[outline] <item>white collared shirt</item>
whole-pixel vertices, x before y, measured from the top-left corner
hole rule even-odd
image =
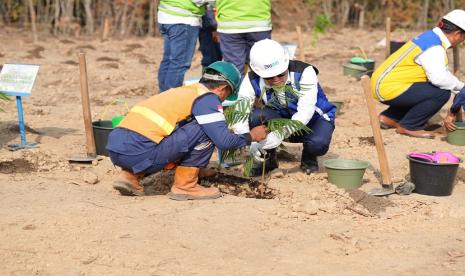
[[[463,88],[465,84],[461,81],[449,71],[448,67],[445,63],[446,58],[447,54],[443,46],[439,45],[438,46],[434,46],[428,49],[416,57],[415,60],[416,63],[422,66],[426,73],[428,80],[434,85],[442,89],[454,91],[459,91]],[[437,34],[447,49],[451,47],[451,44],[445,35],[440,28],[437,27],[433,29],[433,32]]]
[[[316,106],[318,93],[318,80],[316,72],[312,66],[308,66],[302,73],[302,76],[299,82],[300,86],[300,91],[296,87],[293,71],[288,73],[287,85],[291,85],[292,87],[299,95],[297,106],[297,112],[293,115],[291,119],[300,121],[306,126],[316,112],[320,113],[323,117],[323,112]],[[250,103],[252,106],[256,98],[255,91],[248,75],[247,74],[241,84],[238,95],[238,100],[245,99],[250,99]],[[247,120],[234,124],[232,128],[236,134],[248,133],[250,130],[248,120]],[[280,92],[274,91],[275,95],[282,106],[286,109],[285,96],[284,91]],[[264,79],[260,77],[260,87],[266,89],[271,88],[266,85]],[[267,102],[267,97],[265,95],[262,99],[266,105]],[[329,120],[326,114],[325,119]]]

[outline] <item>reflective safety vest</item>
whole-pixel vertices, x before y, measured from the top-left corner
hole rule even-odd
[[[420,82],[427,82],[428,79],[423,67],[415,62],[415,58],[425,51],[434,46],[441,46],[447,49],[438,35],[431,30],[429,30],[411,40],[390,56],[374,71],[371,80],[371,87],[374,98],[380,101],[385,101],[394,99],[407,90],[412,84]],[[447,67],[448,61],[447,56],[446,57],[445,64]],[[445,66],[442,64],[438,64],[438,66]]]
[[[185,17],[202,17],[205,13],[205,6],[201,6],[199,7],[189,0],[160,0],[159,6],[158,8],[159,10],[171,15]]]
[[[217,0],[216,3],[217,11],[218,31],[225,33],[242,33],[249,32],[268,31],[272,29],[271,14],[271,0]]]
[[[159,143],[165,137],[169,136],[175,129],[178,123],[188,118],[192,113],[192,106],[195,100],[200,96],[210,91],[202,84],[192,84],[192,85],[171,89],[163,93],[158,94],[143,101],[132,107],[128,113],[118,126],[124,128],[134,131],[144,136],[157,143]]]

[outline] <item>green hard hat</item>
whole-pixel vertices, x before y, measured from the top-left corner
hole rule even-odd
[[[230,86],[232,90],[232,91],[231,95],[226,99],[232,101],[237,99],[237,93],[241,80],[241,75],[238,69],[231,63],[223,61],[218,61],[211,64],[205,68],[203,73],[205,74],[210,69],[215,71],[219,73]]]

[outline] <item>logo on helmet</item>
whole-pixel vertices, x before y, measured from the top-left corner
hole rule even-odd
[[[265,64],[264,67],[265,71],[267,69],[269,69],[279,64],[279,61],[278,60],[270,64]]]

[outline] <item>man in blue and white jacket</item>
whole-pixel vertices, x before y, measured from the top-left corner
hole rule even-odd
[[[299,121],[308,126],[313,131],[303,135],[291,135],[291,133],[285,137],[275,132],[269,133],[264,141],[252,144],[250,148],[251,154],[259,159],[266,150],[268,156],[265,170],[270,171],[278,167],[276,156],[276,149],[286,137],[289,142],[303,143],[303,148],[301,162],[301,169],[308,174],[319,171],[317,156],[321,156],[327,153],[335,126],[334,123],[336,107],[329,102],[319,84],[317,76],[319,70],[311,65],[300,61],[289,60],[289,55],[286,49],[277,42],[269,39],[265,39],[255,43],[250,52],[250,66],[252,70],[244,79],[239,90],[238,100],[248,99],[254,107],[249,120],[238,123],[232,127],[237,134],[247,133],[251,127],[264,124],[270,119],[279,118],[288,118]],[[258,166],[253,168],[252,175],[260,175],[262,169]]]

